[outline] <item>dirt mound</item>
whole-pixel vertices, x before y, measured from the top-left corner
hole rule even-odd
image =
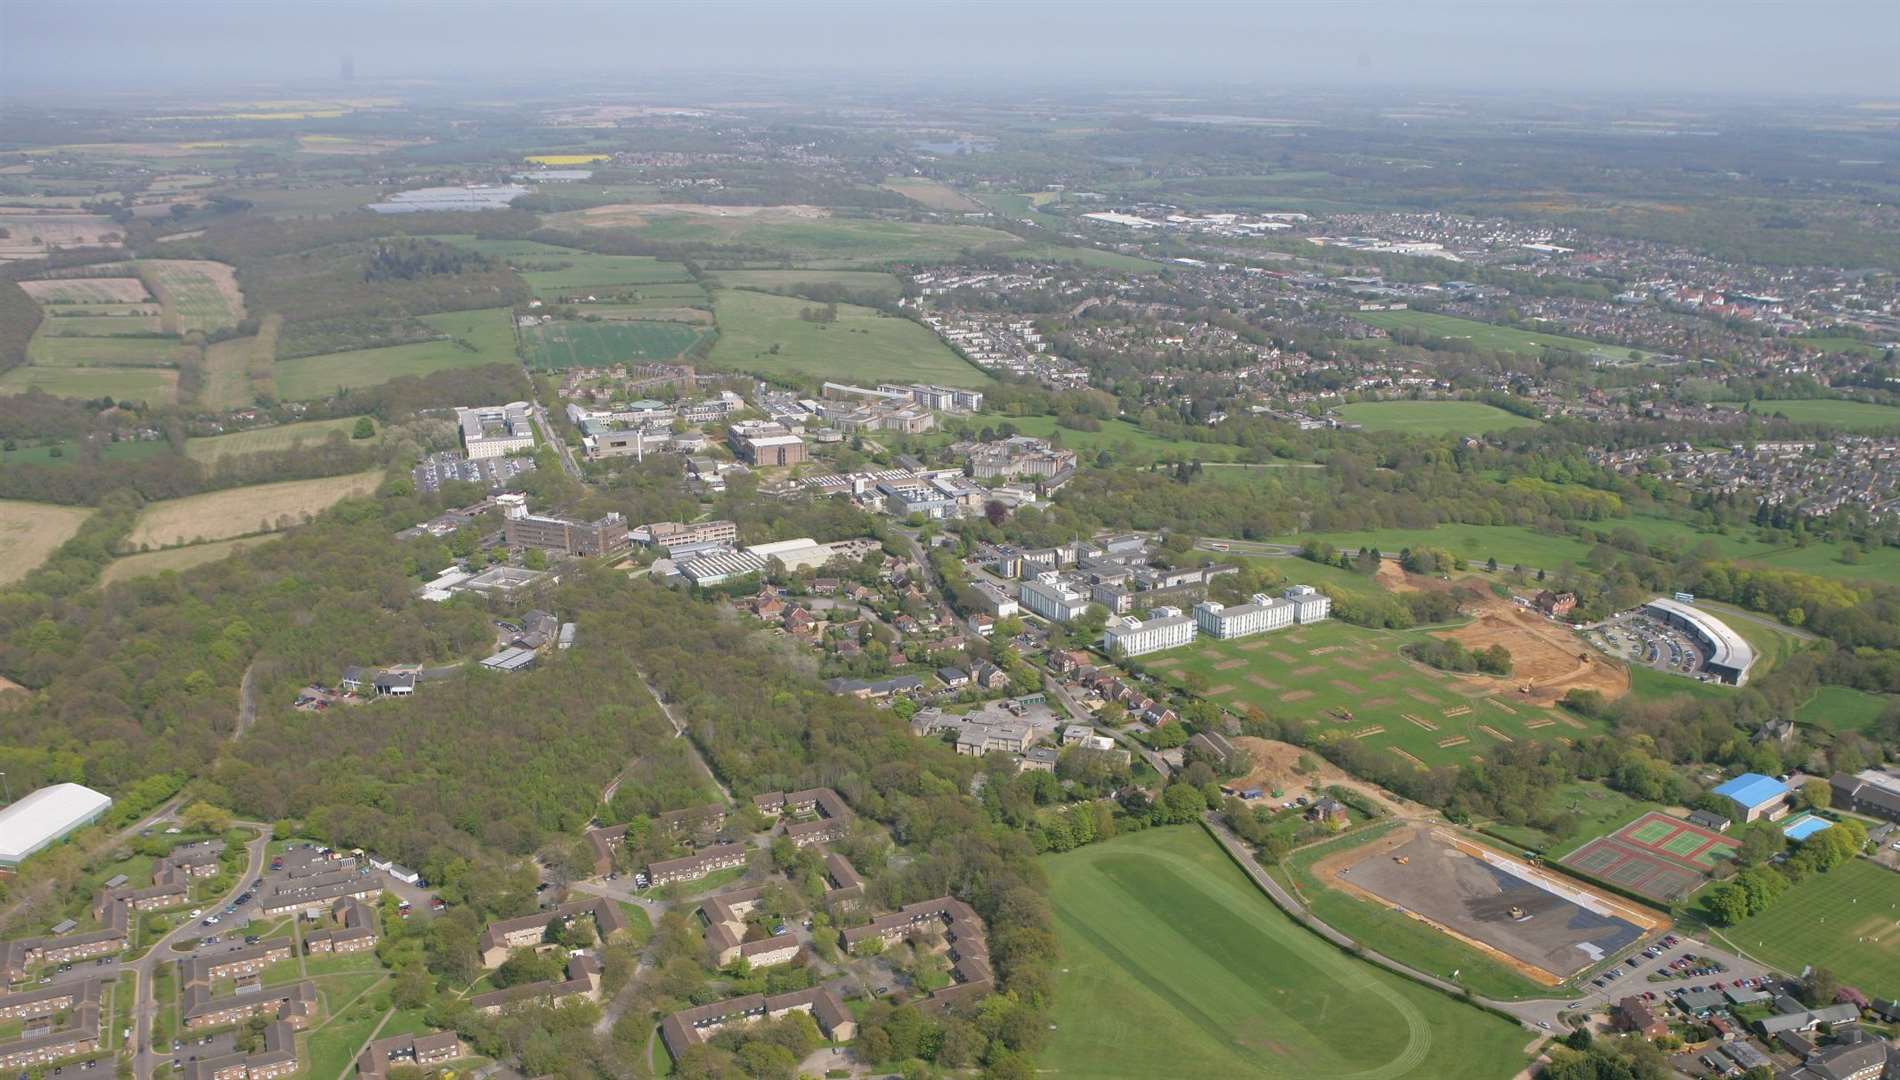
[[[1233,786],[1258,787],[1266,791],[1281,790],[1290,798],[1295,791],[1316,790],[1335,785],[1360,793],[1400,817],[1421,817],[1431,813],[1430,809],[1403,799],[1367,782],[1354,778],[1318,755],[1288,743],[1241,735],[1232,740],[1235,745],[1246,750],[1254,761],[1254,768],[1243,780],[1231,782]],[[1307,755],[1316,765],[1315,770],[1304,775],[1294,770],[1302,755]]]
[[[1500,644],[1512,654],[1513,674],[1506,679],[1466,677],[1489,686],[1508,686],[1516,699],[1539,704],[1552,704],[1573,688],[1593,689],[1612,699],[1629,692],[1628,670],[1598,654],[1566,628],[1512,602],[1492,595],[1479,599],[1472,623],[1441,635],[1475,650]]]

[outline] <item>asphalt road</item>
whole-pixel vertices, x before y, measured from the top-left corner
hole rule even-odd
[[[169,1044],[163,1050],[153,1047],[151,1038],[158,1005],[151,992],[154,971],[159,961],[176,959],[186,954],[173,951],[170,947],[174,941],[199,939],[214,931],[193,918],[155,942],[131,967],[137,974],[138,996],[134,1011],[135,1042],[134,1073],[137,1080],[150,1080],[156,1069],[170,1058]],[[246,846],[249,856],[247,868],[226,895],[205,905],[204,911],[221,910],[262,874],[271,833],[270,825],[258,823],[259,836]]]

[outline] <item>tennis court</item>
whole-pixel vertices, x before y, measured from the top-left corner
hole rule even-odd
[[[1652,810],[1610,835],[1593,840],[1562,861],[1564,865],[1658,901],[1669,904],[1690,894],[1710,877],[1719,859],[1732,857],[1738,841]]]

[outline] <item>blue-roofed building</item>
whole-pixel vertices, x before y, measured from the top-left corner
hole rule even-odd
[[[1803,813],[1783,826],[1784,835],[1791,841],[1803,841],[1831,826],[1832,822],[1812,814]]]
[[[1772,777],[1754,773],[1745,773],[1716,787],[1713,794],[1726,797],[1737,804],[1744,812],[1743,821],[1775,820],[1787,812],[1786,802],[1788,791],[1786,785]]]

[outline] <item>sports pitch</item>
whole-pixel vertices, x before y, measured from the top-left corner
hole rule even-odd
[[[1272,717],[1315,723],[1321,738],[1358,740],[1419,767],[1461,763],[1489,748],[1511,742],[1579,737],[1599,729],[1581,718],[1519,700],[1508,680],[1463,679],[1404,660],[1398,649],[1419,635],[1366,629],[1330,620],[1234,640],[1199,639],[1191,646],[1141,657],[1135,664],[1156,674],[1198,672],[1207,698],[1234,710],[1255,705]]]
[[[1154,829],[1045,859],[1062,950],[1059,991],[1042,1065],[1057,1075],[1110,1079],[1180,1076],[1394,1080],[1411,1076],[1508,1077],[1523,1066],[1525,1035],[1518,1027],[1351,957],[1309,933],[1270,904],[1204,832],[1192,827]]]
[[[1564,859],[1562,864],[1659,902],[1672,903],[1686,896],[1709,879],[1720,861],[1732,857],[1740,842],[1652,810],[1611,834],[1584,845]]]
[[[1788,973],[1798,973],[1808,964],[1825,967],[1872,998],[1887,999],[1900,997],[1900,874],[1858,857],[1823,874],[1813,874],[1773,902],[1767,910],[1724,931],[1721,936],[1734,945]]]

